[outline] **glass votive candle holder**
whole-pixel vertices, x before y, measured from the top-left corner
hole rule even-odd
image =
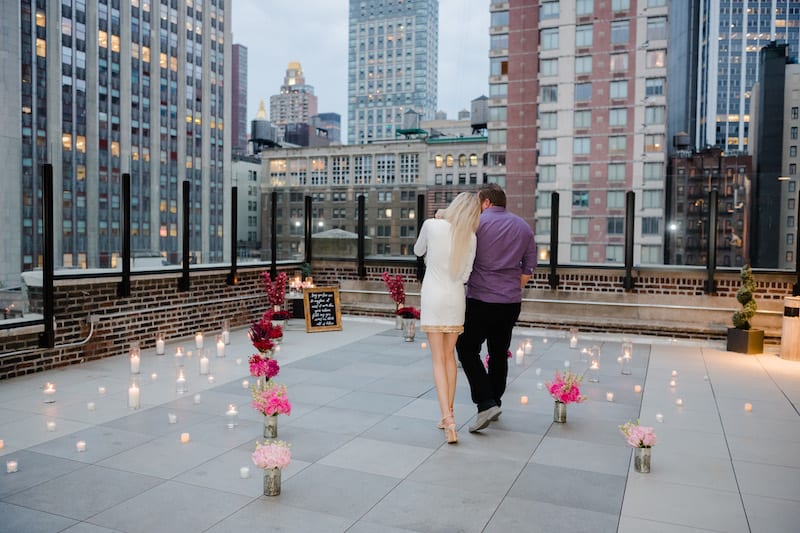
[[[139,374],[141,366],[141,351],[139,346],[137,341],[137,343],[131,343],[129,351],[129,358],[130,374]]]
[[[138,376],[132,376],[129,384],[128,391],[128,407],[131,409],[139,409],[141,405],[141,393],[139,381]]]
[[[158,332],[156,336],[156,355],[165,355],[165,336],[163,332]]]
[[[233,429],[237,426],[238,422],[238,412],[236,404],[229,404],[227,410],[225,414],[226,418],[226,425],[227,429]]]
[[[54,383],[46,382],[43,388],[43,403],[54,403],[56,400],[56,388]]]
[[[225,347],[226,343],[224,342],[222,334],[216,335],[216,353],[217,357],[225,357]]]
[[[230,344],[230,323],[228,319],[224,319],[222,323],[221,334],[223,342],[226,345]]]

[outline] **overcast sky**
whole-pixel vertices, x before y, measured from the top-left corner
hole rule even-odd
[[[299,61],[302,65],[307,84],[312,85],[318,98],[318,112],[338,112],[342,117],[342,139],[346,141],[348,44],[348,16],[349,0],[232,0],[232,21],[233,43],[246,46],[248,50],[248,126],[258,109],[259,100],[263,99],[269,114],[269,97],[279,92],[289,61]],[[438,109],[447,112],[449,118],[456,118],[459,110],[469,109],[471,99],[488,94],[489,0],[439,0],[439,46]]]

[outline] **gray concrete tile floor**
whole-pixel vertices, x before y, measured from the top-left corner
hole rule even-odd
[[[0,382],[0,455],[3,461],[17,461],[18,472],[0,471],[0,532],[243,532],[256,531],[373,533],[551,531],[582,532],[800,532],[800,363],[781,359],[775,346],[757,357],[728,353],[721,343],[635,337],[632,375],[622,375],[617,360],[622,339],[619,335],[581,335],[579,347],[598,345],[603,351],[599,383],[582,383],[587,402],[569,406],[567,424],[552,423],[553,402],[541,385],[559,368],[583,372],[588,367],[579,349],[571,349],[563,332],[517,328],[513,344],[531,340],[532,349],[519,366],[512,358],[502,416],[486,430],[475,435],[466,431],[476,412],[460,369],[455,409],[460,442],[449,446],[435,426],[439,416],[424,334],[407,343],[389,320],[345,317],[342,331],[306,333],[302,321],[291,321],[277,356],[282,368],[276,381],[287,385],[294,412],[279,419],[279,437],[292,443],[293,463],[282,472],[282,495],[263,497],[261,472],[249,460],[256,441],[262,441],[262,416],[250,407],[248,357],[252,352],[245,329],[234,331],[225,358],[211,358],[213,381],[201,375],[193,338],[170,341],[165,357],[144,349],[140,382],[142,408],[133,411],[126,406],[130,377],[127,357],[120,356]],[[638,474],[617,425],[636,418],[656,428],[652,473]],[[179,344],[196,353],[186,359],[189,393],[176,394],[173,352]],[[235,403],[240,413],[237,427],[229,430],[224,412]],[[56,384],[56,402],[44,404],[43,383]],[[85,452],[75,450],[79,439],[87,443]],[[181,432],[190,434],[189,443],[180,443]],[[249,467],[250,477],[241,478],[241,467]]]

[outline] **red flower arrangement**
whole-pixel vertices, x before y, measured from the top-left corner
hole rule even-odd
[[[412,306],[406,307],[400,307],[396,312],[396,314],[404,318],[409,318],[420,319],[420,311]]]
[[[276,324],[270,323],[269,336],[269,340],[281,338],[283,337],[283,331],[281,326]]]
[[[404,290],[404,280],[402,275],[391,276],[388,272],[384,272],[382,275],[383,280],[389,292],[392,299],[398,306],[402,306],[405,304],[406,296]]]
[[[285,300],[285,294],[288,277],[285,272],[281,272],[277,273],[275,280],[271,280],[270,274],[265,271],[262,275],[264,286],[271,306],[280,306],[284,304]]]
[[[268,380],[278,375],[280,368],[278,363],[275,359],[267,358],[262,358],[260,354],[253,354],[249,359],[249,367],[251,375],[257,377],[264,377]]]
[[[273,349],[274,345],[270,338],[270,332],[273,326],[269,320],[264,320],[263,317],[260,321],[252,323],[250,328],[248,334],[254,347],[260,352],[266,352]]]

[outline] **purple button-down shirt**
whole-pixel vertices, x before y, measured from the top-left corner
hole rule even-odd
[[[514,303],[521,302],[522,292],[520,285],[520,274],[532,275],[537,263],[537,254],[533,230],[521,217],[507,211],[504,207],[493,206],[484,210],[480,217],[480,222],[477,232],[477,249],[474,264],[467,286],[467,297],[491,303]]]

